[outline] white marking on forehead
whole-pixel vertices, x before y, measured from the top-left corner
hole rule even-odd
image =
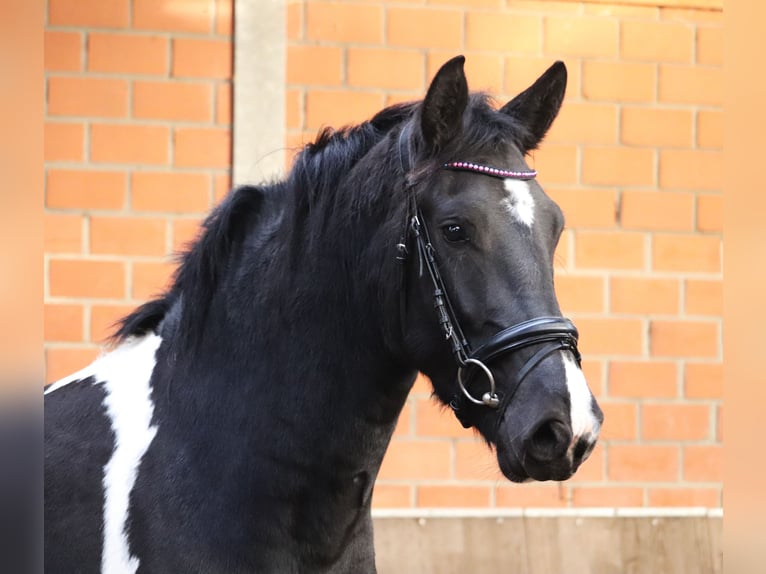
[[[600,425],[593,411],[592,402],[592,395],[582,371],[568,351],[560,351],[565,370],[566,382],[570,397],[570,416],[573,440],[589,434],[594,436],[598,434]]]
[[[127,342],[97,361],[96,379],[104,384],[106,395],[104,402],[115,437],[115,448],[111,458],[104,468],[104,519],[102,565],[102,572],[134,574],[139,568],[139,560],[130,553],[126,527],[129,511],[129,499],[136,480],[139,464],[156,434],[158,428],[151,424],[154,406],[151,399],[150,379],[156,363],[156,352],[161,342],[160,336],[152,334]]]
[[[534,209],[535,205],[534,200],[528,182],[523,180],[508,178],[504,179],[504,188],[510,195],[502,200],[501,204],[514,220],[527,226],[531,227],[534,221],[535,213]]]

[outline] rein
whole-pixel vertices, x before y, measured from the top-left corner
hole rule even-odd
[[[408,204],[406,225],[397,247],[397,258],[401,263],[405,262],[409,254],[407,247],[410,234],[415,236],[419,260],[419,276],[422,277],[424,263],[434,290],[434,306],[440,326],[450,346],[458,366],[457,377],[459,391],[448,403],[465,429],[473,426],[468,417],[470,404],[487,407],[496,410],[508,404],[527,375],[545,358],[557,350],[570,350],[580,366],[581,356],[577,348],[578,332],[571,320],[561,317],[538,317],[517,324],[502,330],[474,350],[463,333],[439,270],[436,254],[424,216],[418,205],[409,176],[411,168],[408,132],[409,125],[399,133],[399,156],[401,166],[407,180],[405,188]],[[497,391],[494,376],[487,364],[498,356],[516,351],[534,345],[541,346],[517,373],[512,388],[502,397]],[[468,162],[454,161],[442,164],[441,169],[467,171],[502,179],[532,180],[538,175],[535,170],[512,171]],[[466,387],[476,372],[482,372],[490,386],[477,400]],[[404,326],[404,286],[402,293],[401,317]]]

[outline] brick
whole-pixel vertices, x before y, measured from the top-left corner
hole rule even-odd
[[[390,479],[445,479],[450,477],[451,444],[447,441],[429,441],[393,440],[390,444],[381,466],[378,478],[383,480]]]
[[[48,113],[54,116],[125,117],[128,113],[128,82],[119,79],[76,77],[50,77],[48,81]]]
[[[553,12],[557,14],[562,13],[577,15],[581,14],[582,10],[580,6],[571,3],[567,0],[513,0],[513,2],[506,2],[511,9],[516,12],[530,12],[537,13],[543,10]],[[462,2],[464,5],[466,2]]]
[[[426,0],[427,3],[433,5],[439,5],[454,6],[462,8],[466,7],[473,8],[499,8],[504,6],[504,0]],[[416,2],[423,1],[421,0],[413,0]]]
[[[190,246],[198,237],[201,222],[201,218],[190,218],[182,219],[178,218],[173,220],[172,229],[173,236],[172,241],[172,248],[174,253],[187,251]]]
[[[675,488],[652,488],[648,489],[648,505],[656,507],[707,507],[709,508],[721,506],[721,494],[719,489],[711,488],[700,488],[679,487]]]
[[[697,146],[705,148],[721,149],[723,146],[723,122],[724,116],[723,111],[717,110],[699,110],[697,114]]]
[[[423,55],[416,51],[369,48],[357,48],[349,47],[347,57],[348,75],[347,82],[349,86],[401,90],[419,90],[425,87],[423,73],[424,66]]]
[[[654,153],[652,149],[620,147],[594,147],[587,147],[583,150],[582,171],[582,178],[585,183],[599,185],[616,185],[620,186],[635,185],[650,186],[654,184],[655,173]]]
[[[412,413],[413,409],[410,403],[408,401],[402,409],[398,418],[396,426],[394,430],[393,436],[412,436],[414,433],[414,428],[412,424]]]
[[[336,128],[369,119],[383,107],[384,101],[382,94],[378,93],[356,92],[341,90],[309,90],[306,95],[306,129],[315,129],[325,126],[331,126]]]
[[[618,124],[618,110],[616,106],[609,104],[583,103],[570,102],[563,105],[557,117],[547,135],[545,141],[556,143],[595,144],[617,144]]]
[[[58,304],[46,303],[44,306],[44,314],[43,335],[45,341],[66,342],[77,342],[83,340],[83,307],[80,305]]]
[[[555,289],[559,304],[564,314],[582,312],[594,312],[599,313],[605,310],[604,280],[600,277],[584,276],[556,275],[555,280]]]
[[[92,216],[90,230],[90,248],[92,253],[101,254],[134,255],[155,255],[160,256],[165,254],[166,232],[165,220],[156,218],[117,217],[109,216]]]
[[[570,483],[597,482],[605,480],[605,465],[604,446],[605,442],[600,439],[586,460],[581,465],[573,476],[569,480]]]
[[[532,159],[531,166],[540,173],[540,180],[544,187],[551,184],[573,184],[577,182],[577,164],[578,150],[576,145],[545,144],[531,153]]]
[[[416,486],[417,506],[420,508],[428,508],[485,507],[489,506],[490,498],[490,488],[485,486],[439,485],[420,485]]]
[[[185,77],[219,79],[231,79],[233,68],[232,43],[230,40],[226,40],[199,38],[174,38],[173,45],[172,77]]]
[[[723,284],[722,280],[703,280],[687,279],[685,282],[685,310],[688,315],[723,316]]]
[[[545,192],[557,203],[564,213],[567,227],[576,229],[587,228],[607,228],[614,227],[616,220],[617,196],[615,190],[605,189],[561,189],[546,188]]]
[[[624,229],[639,229],[653,231],[657,230],[670,231],[692,231],[695,226],[695,197],[693,193],[675,192],[635,191],[624,191],[622,195],[620,224]]]
[[[91,124],[91,160],[98,163],[138,164],[159,165],[168,163],[169,149],[169,129],[165,126],[128,124]]]
[[[643,269],[645,259],[645,243],[643,234],[628,232],[578,231],[576,235],[575,252],[575,263],[578,268],[633,269]]]
[[[126,28],[129,24],[129,0],[48,0],[48,24],[56,26],[71,26],[95,28]]]
[[[673,482],[679,479],[679,450],[678,446],[652,445],[621,444],[610,444],[608,450],[608,478],[613,481],[650,482]]]
[[[723,195],[701,194],[697,194],[697,212],[696,229],[702,232],[723,232]]]
[[[718,404],[716,412],[716,442],[723,442],[723,426],[724,416],[723,411],[724,409],[723,404]]]
[[[231,83],[224,83],[216,85],[216,101],[215,122],[220,125],[224,125],[228,126],[232,125],[232,108],[233,104],[232,91],[232,87]]]
[[[290,45],[287,49],[287,59],[286,78],[288,84],[303,84],[332,86],[339,85],[343,82],[343,74],[344,52],[340,47],[334,46],[300,45]],[[378,77],[385,76],[380,70],[376,70]]]
[[[55,297],[122,298],[125,294],[125,268],[123,263],[110,261],[74,260],[50,260],[49,270],[50,295]]]
[[[215,0],[216,12],[216,19],[215,30],[216,34],[231,37],[233,34],[233,16],[234,12],[233,5],[234,0]]]
[[[720,339],[718,325],[712,322],[690,321],[664,321],[656,320],[651,322],[650,331],[650,346],[652,356],[681,357],[694,357],[709,358],[718,356],[720,352]]]
[[[684,63],[691,62],[694,46],[694,27],[687,24],[673,22],[634,20],[624,20],[621,24],[621,56],[626,59],[653,62],[679,62]]]
[[[83,124],[79,123],[63,123],[45,122],[43,135],[44,141],[44,159],[46,162],[65,161],[82,161],[84,157],[84,151],[85,133]]]
[[[464,438],[472,436],[472,432],[468,429],[464,429],[450,412],[444,408],[442,404],[437,404],[435,400],[425,399],[420,399],[415,402],[416,416],[416,431],[418,436],[423,437],[447,437]]]
[[[43,246],[45,253],[80,253],[82,250],[82,235],[83,221],[82,216],[54,213],[44,213],[43,218],[43,225],[44,231]]]
[[[46,72],[57,71],[80,71],[82,68],[82,51],[81,49],[82,37],[80,32],[70,32],[50,30],[46,30],[44,34],[44,69]]]
[[[581,352],[585,355],[641,355],[643,350],[643,342],[644,326],[642,321],[637,319],[596,318],[578,318],[577,325],[580,335],[579,344]]]
[[[598,486],[583,486],[572,488],[572,505],[575,507],[636,507],[643,506],[643,489],[638,487]]]
[[[173,81],[159,82],[135,81],[133,88],[133,117],[140,119],[149,119],[175,121],[208,122],[212,120],[212,92],[210,84]]]
[[[697,29],[697,53],[697,63],[705,65],[712,65],[719,66],[723,65],[723,27],[713,27],[699,26]]]
[[[209,33],[212,29],[214,6],[209,0],[185,0],[181,5],[175,0],[132,0],[132,28],[136,29],[165,31],[172,32]]]
[[[52,383],[80,370],[94,361],[98,356],[100,352],[98,348],[92,347],[87,348],[77,347],[68,348],[66,347],[58,347],[56,348],[50,348],[45,351],[46,373],[45,379],[47,384]]]
[[[688,22],[709,23],[722,24],[723,14],[721,10],[703,10],[695,8],[674,7],[669,6],[660,8],[660,17],[665,20]]]
[[[723,365],[720,363],[693,363],[687,362],[685,366],[684,393],[684,397],[692,399],[714,399],[719,400],[723,398]]]
[[[374,44],[379,44],[383,42],[383,6],[336,2],[312,2],[306,4],[306,37],[310,40],[318,40],[330,42]]]
[[[432,394],[433,390],[432,384],[429,378],[425,375],[419,372],[410,391],[410,396],[422,395],[423,396],[429,396]]]
[[[387,10],[386,33],[386,45],[426,49],[430,50],[441,49],[458,50],[462,48],[464,14],[461,10],[439,9],[428,9],[390,6]],[[381,70],[381,76],[386,74]]]
[[[504,67],[504,57],[499,54],[472,53],[466,59],[464,68],[470,90],[484,90],[494,94],[503,91]],[[429,50],[427,55],[426,78],[431,79],[443,64],[455,54],[451,51],[441,51]],[[422,93],[410,96],[406,99],[413,100],[422,98],[424,90],[418,90]]]
[[[132,298],[139,300],[146,300],[159,295],[163,292],[170,286],[176,266],[170,263],[164,262],[133,262],[131,294]]]
[[[231,175],[229,170],[227,173],[218,173],[213,176],[213,189],[214,203],[216,204],[227,195],[231,188]]]
[[[641,315],[650,314],[677,314],[680,309],[680,285],[678,279],[661,279],[646,277],[614,277],[610,278],[610,310],[615,313],[637,314]]]
[[[544,49],[546,53],[554,55],[558,58],[562,55],[584,57],[614,57],[618,54],[619,36],[619,23],[618,19],[583,16],[575,18],[568,16],[561,17],[549,16],[545,20],[545,36]]]
[[[710,409],[709,405],[669,403],[662,403],[656,404],[645,403],[641,404],[642,431],[641,436],[643,440],[685,441],[702,440],[709,436]]]
[[[584,97],[589,100],[613,101],[622,102],[654,102],[657,82],[654,64],[604,61],[593,61],[585,60],[583,64],[582,88]]]
[[[228,168],[231,163],[231,130],[227,128],[176,128],[174,132],[174,165],[180,167],[213,168]]]
[[[581,367],[589,387],[596,398],[604,396],[603,361],[590,358],[583,358]]]
[[[723,80],[722,69],[709,67],[662,64],[659,69],[659,101],[664,102],[682,104],[705,105],[721,105],[723,98]]]
[[[637,428],[638,408],[636,404],[632,402],[611,402],[601,401],[599,405],[604,413],[604,422],[600,434],[600,440],[608,441],[617,440],[627,440],[632,441],[636,439],[638,431]]]
[[[711,190],[720,191],[723,187],[723,155],[721,151],[686,150],[674,150],[666,149],[660,151],[659,172],[659,183],[662,188],[696,190]]]
[[[720,237],[710,236],[674,234],[658,234],[653,236],[653,268],[660,271],[717,272],[721,271],[721,241]]]
[[[91,306],[90,319],[90,340],[95,343],[104,344],[114,334],[117,328],[117,322],[135,309],[135,306],[129,305],[100,305],[96,304]]]
[[[674,398],[678,396],[677,369],[676,364],[671,362],[619,361],[610,361],[608,374],[609,380],[609,395],[613,397],[646,399],[653,398]]]
[[[723,447],[720,445],[688,445],[684,447],[683,457],[684,461],[683,468],[683,476],[684,480],[695,482],[723,482]]]
[[[567,506],[566,487],[563,483],[559,484],[543,485],[539,484],[506,484],[495,486],[496,507],[511,507],[515,508],[526,507],[537,508],[546,507],[550,508],[557,507],[563,507]]]
[[[286,111],[285,126],[288,130],[293,129],[299,129],[303,123],[302,119],[303,113],[303,94],[302,90],[288,89],[285,92],[285,109]]]
[[[126,177],[125,173],[115,172],[90,170],[81,170],[49,169],[47,173],[46,196],[45,206],[49,208],[66,209],[74,209],[119,210],[125,206],[126,183]]]
[[[211,178],[204,173],[166,172],[151,172],[141,171],[131,174],[131,208],[137,211],[147,211],[177,213],[207,212],[211,207],[210,196]]]
[[[527,15],[500,13],[492,11],[469,11],[466,15],[465,46],[468,51],[473,50],[520,53],[538,53],[542,42],[542,17],[535,15]]]
[[[286,10],[286,17],[287,21],[286,30],[286,38],[290,41],[299,40],[303,39],[304,21],[303,23],[304,4],[294,3],[287,3]]]
[[[692,146],[693,122],[693,111],[680,109],[631,107],[626,105],[622,108],[621,125],[621,142],[628,145],[656,147],[688,147]]]
[[[400,508],[412,506],[411,499],[412,486],[406,485],[396,485],[382,484],[376,481],[372,496],[372,508]]]
[[[459,480],[474,481],[490,481],[499,480],[502,476],[498,464],[495,452],[482,441],[476,439],[472,440],[461,440],[455,442],[455,478]]]
[[[623,5],[608,3],[600,4],[602,3],[585,3],[584,7],[584,13],[602,16],[615,17],[625,16],[636,17],[640,17],[647,20],[659,18],[659,8],[649,5],[635,5],[627,4]]]
[[[168,39],[158,36],[119,34],[109,34],[90,32],[88,36],[87,69],[92,72],[100,72],[126,74],[165,75],[168,69]]]

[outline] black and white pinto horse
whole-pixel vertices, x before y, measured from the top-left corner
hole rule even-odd
[[[448,61],[436,74],[423,101],[386,108],[365,123],[335,132],[326,130],[298,156],[287,178],[272,185],[238,187],[210,214],[197,241],[183,257],[170,290],[123,318],[112,348],[83,370],[46,388],[45,394],[45,570],[58,573],[240,573],[375,572],[370,504],[374,482],[400,412],[418,371],[429,376],[437,399],[452,408],[462,425],[475,428],[495,450],[501,472],[513,482],[569,479],[596,443],[603,417],[580,371],[576,327],[561,315],[554,290],[553,253],[565,222],[560,209],[540,188],[524,157],[540,143],[557,114],[566,88],[566,66],[557,61],[531,87],[497,110],[485,95],[469,93],[460,56]]]

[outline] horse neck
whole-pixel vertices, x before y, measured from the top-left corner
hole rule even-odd
[[[263,254],[264,259],[230,274],[236,278],[217,291],[210,303],[197,348],[190,352],[175,344],[172,322],[166,327],[171,336],[164,352],[174,366],[158,378],[159,396],[169,397],[167,415],[184,432],[198,424],[200,413],[215,420],[221,439],[227,441],[221,452],[267,452],[267,456],[298,459],[313,473],[339,467],[375,475],[416,373],[397,354],[392,318],[398,319],[396,285],[382,285],[398,271],[391,242],[371,213],[348,225],[323,232],[330,240],[309,246],[295,240],[296,232],[303,237],[316,237],[305,229],[292,231],[290,242],[278,233],[249,251]],[[360,229],[372,230],[366,240],[361,240]],[[294,226],[282,213],[283,226]]]

